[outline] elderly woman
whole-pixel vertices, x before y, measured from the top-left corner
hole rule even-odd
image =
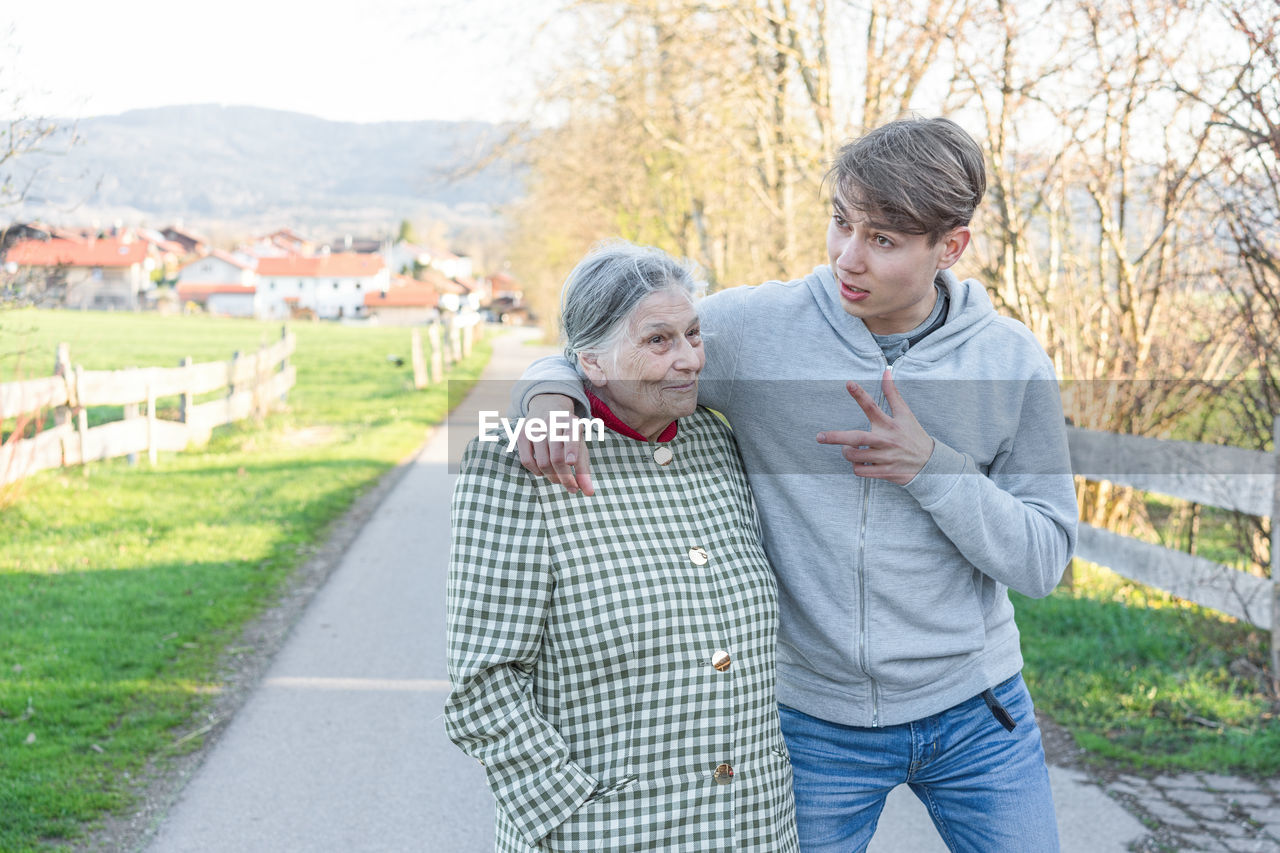
[[[612,242],[588,255],[574,270],[561,293],[565,351],[589,385],[593,412],[609,429],[591,448],[597,495],[588,501],[526,471],[504,442],[471,441],[453,499],[453,543],[448,594],[448,651],[453,690],[446,705],[446,729],[455,743],[483,763],[498,803],[496,833],[498,851],[797,851],[789,759],[780,730],[774,691],[776,591],[748,485],[728,427],[695,403],[704,357],[690,271],[658,250]]]

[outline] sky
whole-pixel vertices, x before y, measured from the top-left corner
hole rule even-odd
[[[114,114],[137,108],[199,103],[258,106],[300,112],[335,120],[363,122],[422,119],[499,121],[522,118],[534,92],[537,45],[548,41],[538,34],[538,23],[553,0],[190,0],[64,0],[22,3],[12,0],[0,14],[0,116],[39,115],[73,118]]]

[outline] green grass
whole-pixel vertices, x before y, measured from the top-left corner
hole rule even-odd
[[[412,389],[408,330],[296,324],[298,381],[284,413],[219,429],[207,448],[160,456],[157,467],[117,460],[32,475],[0,517],[0,850],[36,850],[76,836],[104,812],[128,806],[131,782],[150,760],[197,745],[198,712],[217,689],[215,663],[246,622],[274,600],[290,571],[307,557],[330,523],[422,441],[425,428],[447,413],[449,390],[477,377],[490,352],[485,342],[443,382],[421,392]],[[21,370],[27,378],[51,373],[57,341],[70,341],[73,362],[92,369],[175,364],[186,354],[198,361],[220,360],[277,338],[280,326],[207,318],[31,311],[0,315],[0,352],[28,351]],[[17,359],[0,360],[0,378],[12,378]],[[388,353],[404,356],[407,366],[395,367],[385,359]]]
[[[1275,777],[1280,771],[1280,718],[1260,672],[1268,666],[1270,634],[1077,561],[1075,591],[1059,590],[1046,599],[1034,600],[1014,594],[1028,679],[1039,708],[1070,731],[1089,757],[1128,769],[1230,773]]]

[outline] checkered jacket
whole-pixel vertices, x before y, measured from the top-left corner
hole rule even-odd
[[[444,714],[448,735],[465,751],[483,762],[497,800],[497,851],[769,851],[797,851],[790,763],[778,724],[775,695],[776,586],[763,550],[754,505],[730,432],[715,416],[701,408],[680,422],[677,437],[659,446],[609,432],[590,447],[595,497],[575,496],[526,472],[504,443],[474,441],[468,446],[452,504],[453,537],[448,592],[448,656],[453,689]],[[720,650],[729,653],[729,667],[719,671],[710,661]],[[658,465],[653,452],[661,446],[673,451],[670,464]],[[721,764],[732,769],[729,782],[713,778]]]

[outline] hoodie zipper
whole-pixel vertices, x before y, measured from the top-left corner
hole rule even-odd
[[[871,671],[869,663],[868,636],[869,607],[866,591],[866,537],[871,491],[874,483],[871,479],[863,478],[863,501],[859,537],[859,570],[858,574],[861,620],[859,635],[859,653],[860,663],[871,685],[872,712],[871,727],[879,727],[879,686]],[[879,407],[887,398],[884,394],[883,381],[874,401]],[[881,352],[881,359],[885,369],[889,370],[891,378],[894,369]]]

